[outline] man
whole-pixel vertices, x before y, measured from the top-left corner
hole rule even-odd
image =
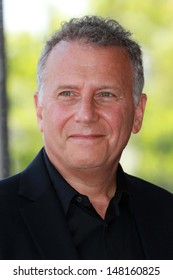
[[[39,128],[43,134],[44,142],[44,147],[30,165],[24,171],[19,174],[0,182],[0,259],[171,259],[173,255],[173,221],[172,216],[173,210],[172,195],[166,191],[160,188],[142,180],[124,173],[119,163],[121,155],[130,137],[131,132],[136,133],[140,130],[145,109],[146,95],[142,93],[144,80],[140,46],[130,38],[130,33],[125,30],[115,21],[92,16],[79,19],[73,19],[63,25],[46,44],[38,64],[38,91],[34,96]]]

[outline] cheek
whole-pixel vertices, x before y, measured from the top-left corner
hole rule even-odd
[[[43,113],[43,129],[46,134],[47,131],[47,133],[60,135],[60,132],[61,134],[63,130],[65,125],[69,118],[69,111],[67,108],[65,109],[60,106],[57,106],[57,104],[52,104],[52,105],[46,108]]]
[[[118,107],[112,108],[108,111],[107,112],[103,112],[102,115],[105,120],[108,124],[112,130],[114,130],[118,128],[120,129],[124,127],[128,127],[132,128],[133,120],[133,113],[127,106],[125,107]]]
[[[120,142],[123,146],[126,145],[127,142],[131,134],[133,125],[134,114],[133,110],[129,110],[129,107],[125,106],[126,107],[117,108],[111,111],[105,115],[105,118],[109,126],[111,134],[111,143],[114,144],[117,142]]]

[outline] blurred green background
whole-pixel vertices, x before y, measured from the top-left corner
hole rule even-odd
[[[24,169],[35,156],[42,146],[42,136],[37,127],[35,111],[33,100],[33,94],[36,90],[36,69],[37,61],[45,40],[49,35],[53,31],[59,27],[60,22],[67,19],[72,16],[80,16],[86,14],[112,17],[117,20],[125,27],[133,33],[133,38],[139,42],[143,50],[144,56],[145,78],[145,86],[144,91],[148,96],[147,107],[141,132],[133,136],[128,146],[123,155],[121,162],[125,171],[159,185],[172,192],[173,192],[173,81],[173,0],[147,0],[143,1],[133,0],[89,0],[85,2],[85,10],[77,15],[72,13],[69,15],[61,11],[51,2],[47,11],[48,19],[49,17],[47,28],[43,31],[35,33],[27,32],[15,32],[5,31],[6,38],[7,72],[7,88],[9,104],[9,117],[8,121],[9,131],[9,144],[11,161],[10,174],[14,174]],[[66,3],[71,2],[76,6],[78,1],[71,0]],[[41,9],[38,13],[38,22],[39,16]],[[21,10],[21,13],[28,12]]]

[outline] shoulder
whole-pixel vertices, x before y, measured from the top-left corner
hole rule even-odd
[[[20,187],[24,185],[24,187],[30,185],[32,186],[33,182],[39,177],[38,174],[42,173],[44,164],[43,162],[42,155],[42,151],[40,151],[38,155],[36,157],[24,170],[19,173],[1,180],[0,181],[0,199],[2,200],[4,196],[10,195],[9,196],[13,195],[18,194]]]
[[[129,192],[132,196],[134,200],[139,202],[139,205],[145,205],[145,210],[146,208],[147,207],[158,208],[166,211],[166,208],[169,212],[172,209],[173,212],[173,194],[169,192],[163,188],[152,183],[131,175],[125,173],[126,180],[126,184]]]
[[[15,193],[18,189],[20,183],[20,179],[21,173],[17,174],[13,176],[11,176],[7,178],[0,180],[0,196],[5,195],[7,193],[12,192],[10,193]]]
[[[118,175],[120,179],[121,183],[125,185],[125,188],[129,194],[132,194],[133,196],[140,197],[149,197],[160,198],[160,197],[164,199],[164,198],[168,199],[167,198],[172,200],[173,198],[173,194],[166,190],[165,188],[154,184],[141,178],[134,176],[125,172],[124,171],[120,164],[118,170]]]
[[[154,184],[150,182],[134,176],[130,175],[126,173],[125,172],[126,180],[133,186],[135,190],[137,188],[139,192],[144,192],[147,196],[147,194],[152,195],[152,194],[160,196],[161,195],[171,197],[173,197],[173,194],[168,191],[164,189],[165,188]]]

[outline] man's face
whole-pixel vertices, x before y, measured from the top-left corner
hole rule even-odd
[[[59,169],[62,165],[64,169],[69,170],[103,168],[109,168],[118,164],[121,154],[129,139],[131,132],[137,133],[140,129],[146,100],[145,94],[141,96],[138,106],[135,109],[133,98],[132,70],[129,58],[122,48],[118,47],[95,47],[77,42],[68,42],[62,41],[54,47],[49,56],[46,65],[45,84],[43,97],[41,102],[38,101],[38,94],[35,95],[35,99],[39,128],[43,132],[45,148],[48,155],[53,164]]]

